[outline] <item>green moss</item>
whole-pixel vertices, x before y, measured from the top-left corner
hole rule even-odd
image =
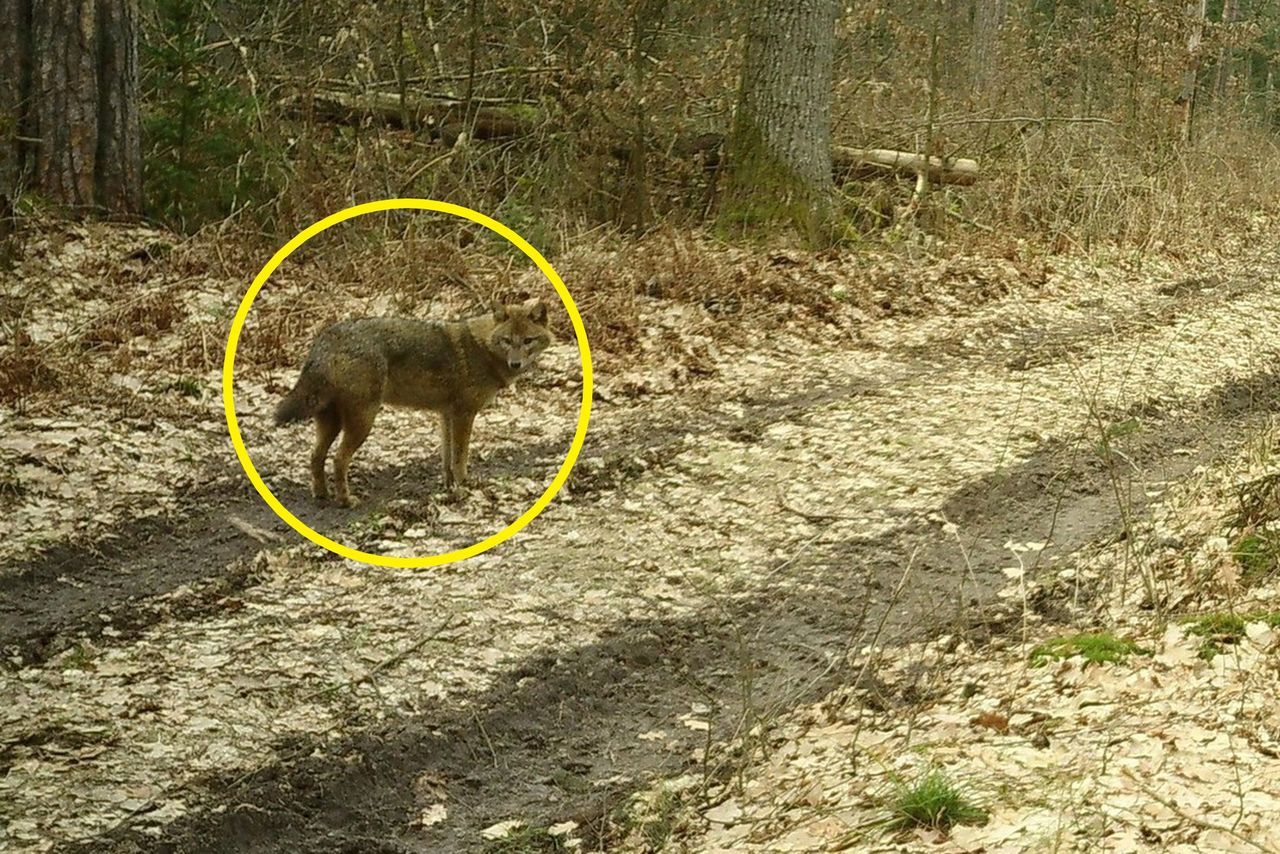
[[[1079,656],[1085,659],[1086,664],[1098,664],[1106,662],[1122,662],[1132,653],[1150,654],[1148,650],[1144,650],[1131,640],[1117,637],[1109,633],[1084,633],[1051,639],[1039,645],[1031,651],[1030,658],[1033,665],[1043,665],[1049,659],[1064,659]]]
[[[187,397],[200,397],[202,393],[202,386],[199,380],[189,377],[181,377],[177,379],[163,384],[156,388],[157,392],[163,394],[171,391]]]
[[[521,121],[532,123],[542,121],[545,116],[538,106],[530,104],[511,104],[504,108],[515,118]]]
[[[682,801],[679,793],[664,786],[649,794],[636,797],[614,811],[611,816],[611,827],[608,834],[610,839],[626,842],[629,848],[632,844],[638,844],[641,851],[663,851],[680,823],[682,814]]]
[[[1198,656],[1209,662],[1217,655],[1225,652],[1227,647],[1237,645],[1245,636],[1246,627],[1249,623],[1262,622],[1273,628],[1280,627],[1280,612],[1253,612],[1245,614],[1223,613],[1208,614],[1189,620],[1187,624],[1187,633],[1203,638]]]
[[[78,643],[67,650],[58,661],[64,669],[73,670],[84,670],[89,668],[95,658],[95,654],[86,644]]]
[[[577,794],[584,794],[590,791],[590,781],[584,776],[562,769],[551,773],[551,781],[558,787],[566,792]]]
[[[664,789],[656,796],[639,828],[642,837],[651,850],[662,850],[674,831],[680,808],[680,799],[677,793]]]
[[[831,200],[823,197],[783,161],[768,151],[762,132],[740,111],[736,119],[729,158],[728,185],[721,205],[716,231],[725,238],[748,238],[753,231],[782,224],[792,225],[812,246],[831,241],[827,232]]]

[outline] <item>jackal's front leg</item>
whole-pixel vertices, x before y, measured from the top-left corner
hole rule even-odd
[[[454,488],[452,467],[453,443],[452,415],[447,412],[441,412],[440,417],[441,447],[441,457],[444,486],[448,490]]]
[[[455,489],[465,485],[468,477],[467,471],[469,444],[476,412],[464,410],[451,413],[449,430],[451,435],[450,452],[446,467],[446,486]]]

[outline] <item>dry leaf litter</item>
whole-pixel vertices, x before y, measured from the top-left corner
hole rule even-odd
[[[941,527],[937,501],[968,479],[1027,457],[1045,442],[1086,434],[1094,414],[1157,398],[1175,412],[1215,386],[1260,370],[1280,341],[1280,295],[1264,286],[1236,296],[1225,314],[1210,299],[1167,322],[1097,331],[1072,358],[1013,372],[997,360],[965,358],[965,347],[1018,349],[1024,329],[1131,316],[1135,305],[1160,309],[1170,271],[1145,270],[1091,275],[1087,265],[1063,262],[1036,291],[973,307],[959,299],[954,313],[813,328],[804,318],[773,317],[767,333],[720,337],[707,308],[645,302],[641,340],[625,371],[604,372],[582,471],[603,476],[610,464],[591,450],[633,439],[638,424],[670,431],[663,464],[581,503],[569,492],[503,549],[439,571],[390,571],[330,559],[308,545],[265,548],[255,561],[263,581],[241,593],[239,608],[155,626],[126,643],[86,642],[44,663],[7,674],[0,741],[13,760],[0,786],[11,848],[38,851],[100,834],[127,818],[158,828],[188,809],[185,784],[201,774],[256,767],[283,738],[301,734],[339,738],[388,716],[483,689],[514,661],[541,647],[586,643],[629,617],[679,616],[767,586],[782,597],[807,579],[775,568],[802,544],[873,535],[909,517]],[[857,830],[883,781],[929,760],[953,768],[991,794],[992,821],[935,843],[956,850],[1018,850],[1028,840],[1059,839],[1112,845],[1223,844],[1260,832],[1279,779],[1270,747],[1271,634],[1254,629],[1240,649],[1210,665],[1194,660],[1193,643],[1175,629],[1148,639],[1159,654],[1123,667],[1023,667],[1025,642],[977,648],[939,642],[895,652],[880,665],[887,681],[909,662],[946,658],[947,694],[911,716],[860,713],[855,691],[777,721],[771,758],[751,768],[748,785],[710,808],[699,850],[819,850]],[[218,410],[216,367],[190,368],[197,327],[220,331],[239,296],[239,284],[208,277],[183,283],[190,309],[177,334],[131,342],[148,381],[131,392],[152,402],[166,383],[194,376],[199,394],[177,402],[182,421],[139,429],[116,418],[135,398],[68,407],[49,417],[4,412],[3,444],[17,482],[0,523],[5,563],[67,533],[95,537],[122,520],[174,507],[175,494],[229,458]],[[549,356],[544,375],[481,416],[478,466],[537,440],[568,446],[577,406],[575,349],[563,342]],[[363,532],[362,546],[395,553],[428,554],[474,541],[512,518],[537,493],[561,457],[549,454],[535,469],[457,505],[440,529]],[[236,387],[249,450],[260,470],[301,484],[304,436],[261,427],[291,368],[247,371]],[[434,455],[434,431],[411,413],[388,413],[356,463],[371,468]],[[699,423],[742,420],[758,400],[792,400],[795,409],[747,443],[699,434]],[[93,305],[70,298],[53,302],[30,321],[47,341],[84,322]],[[1006,736],[973,728],[973,716],[997,708],[1011,719]],[[1115,619],[1149,636],[1150,624],[1132,602],[1120,602]],[[671,727],[706,727],[706,710],[672,709]],[[443,627],[438,641],[382,669],[408,642]],[[94,275],[51,248],[59,279]],[[779,487],[787,503],[840,518],[812,522],[779,505]],[[425,805],[423,826],[447,820],[447,803]],[[1027,744],[1033,726],[1050,728],[1048,750]],[[964,703],[954,693],[969,681],[986,687]],[[354,312],[380,308],[373,297],[343,304]],[[688,356],[672,365],[672,337]],[[710,354],[715,371],[689,369]],[[1103,554],[1089,571],[1112,573]]]

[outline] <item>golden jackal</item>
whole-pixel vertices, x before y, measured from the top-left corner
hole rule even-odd
[[[343,438],[334,459],[335,499],[346,507],[355,504],[349,492],[348,474],[352,456],[364,442],[383,403],[432,410],[440,414],[445,488],[455,488],[466,481],[468,445],[475,416],[499,391],[531,367],[539,354],[551,343],[546,306],[540,299],[519,304],[496,307],[491,313],[461,321],[444,323],[398,318],[363,318],[339,322],[323,329],[314,342],[297,383],[277,407],[274,418],[278,425],[313,417],[317,436],[310,463],[313,496],[322,499],[328,496],[324,469],[328,451],[341,431]]]

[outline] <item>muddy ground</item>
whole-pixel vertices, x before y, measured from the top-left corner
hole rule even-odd
[[[730,775],[742,759],[717,746],[852,679],[846,655],[874,639],[884,645],[954,633],[977,641],[1012,629],[1024,616],[996,597],[1016,543],[1049,542],[1037,560],[1056,569],[1124,533],[1162,487],[1245,441],[1266,422],[1277,394],[1280,305],[1275,260],[1263,257],[1196,278],[1191,270],[1144,278],[1062,275],[1041,293],[1008,295],[970,312],[869,322],[856,335],[782,330],[749,347],[722,345],[716,376],[686,376],[670,390],[622,395],[604,375],[591,433],[571,487],[524,533],[483,558],[443,571],[369,571],[306,546],[262,502],[217,439],[167,513],[114,524],[108,537],[59,544],[0,569],[0,644],[14,697],[0,744],[10,805],[2,809],[12,850],[370,852],[496,850],[480,831],[506,819],[540,827],[573,820],[586,846],[608,847],[617,836],[613,809],[659,774]],[[529,473],[554,471],[573,431],[572,351],[563,351],[543,388],[502,401],[480,436],[483,486],[455,505],[438,493],[433,428],[404,417],[392,429],[408,443],[371,451],[355,473],[365,503],[353,510],[311,505],[297,461],[301,433],[259,437],[264,477],[314,527],[369,548],[407,540],[417,552],[474,541],[530,494]],[[901,686],[877,695],[885,708],[920,700]],[[255,668],[302,660],[308,666],[269,680]],[[265,382],[244,391],[249,408],[270,398]],[[1068,603],[1042,600],[1034,607],[1069,620]],[[183,664],[216,653],[217,665]]]

